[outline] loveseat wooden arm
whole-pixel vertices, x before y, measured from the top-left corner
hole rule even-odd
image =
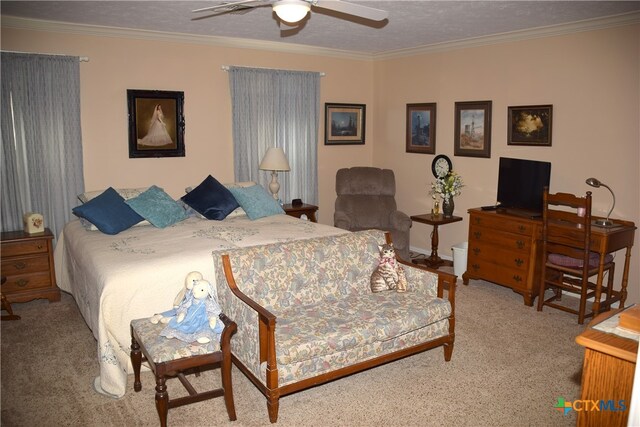
[[[222,262],[227,283],[232,293],[258,314],[259,324],[259,359],[260,363],[266,362],[266,385],[269,390],[277,389],[278,385],[278,375],[276,359],[275,340],[276,316],[238,289],[233,273],[230,261],[227,254],[222,254]],[[260,384],[256,383],[257,387]]]

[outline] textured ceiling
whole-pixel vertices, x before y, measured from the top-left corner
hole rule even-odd
[[[315,7],[299,27],[281,26],[269,6],[256,8],[242,14],[228,14],[193,20],[207,13],[193,14],[191,10],[221,3],[215,1],[1,1],[0,8],[2,15],[53,21],[132,29],[139,29],[165,32],[228,37],[299,44],[374,54],[535,28],[558,25],[640,11],[640,1],[397,1],[352,1],[357,3],[389,11],[389,19],[381,23],[367,21]]]

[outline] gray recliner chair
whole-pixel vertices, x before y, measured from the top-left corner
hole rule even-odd
[[[336,227],[352,231],[364,230],[373,228],[390,231],[397,256],[405,260],[410,261],[409,248],[411,220],[405,213],[398,211],[395,199],[395,176],[393,170],[371,167],[354,167],[339,169],[336,176],[336,188],[337,198],[335,204],[334,223]]]

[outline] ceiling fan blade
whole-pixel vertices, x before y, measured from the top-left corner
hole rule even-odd
[[[266,2],[262,0],[240,0],[238,1],[222,3],[214,6],[192,10],[193,13],[197,13],[201,12],[210,11],[220,10],[221,9],[231,11],[247,7],[254,7],[253,4],[260,5],[262,5]]]
[[[386,11],[343,1],[337,0],[317,0],[317,2],[311,4],[315,6],[315,7],[327,9],[376,21],[381,21],[388,18],[388,12]]]

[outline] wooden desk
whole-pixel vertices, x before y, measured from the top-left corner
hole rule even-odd
[[[450,266],[454,264],[451,261],[445,260],[439,257],[438,252],[439,239],[438,232],[438,226],[460,221],[463,219],[457,216],[445,217],[441,214],[425,214],[421,215],[416,215],[409,217],[414,221],[431,225],[434,227],[431,235],[432,251],[429,258],[423,259],[426,265],[433,268],[437,268],[443,265]],[[414,263],[421,260],[413,260]]]
[[[622,310],[615,310],[601,314],[591,321],[585,331],[575,339],[578,344],[585,347],[580,400],[596,400],[613,401],[616,408],[620,408],[619,402],[623,399],[626,406],[626,411],[601,410],[597,411],[578,411],[577,426],[626,426],[630,407],[638,347],[638,342],[613,334],[593,329],[596,325],[620,312]]]
[[[538,293],[541,265],[541,250],[542,218],[527,218],[501,211],[484,211],[479,208],[469,209],[470,218],[469,229],[469,247],[467,269],[463,276],[463,283],[468,284],[468,279],[482,279],[512,288],[516,292],[523,294],[525,304],[531,306]],[[600,254],[599,272],[597,277],[598,289],[593,307],[594,313],[599,313],[601,306],[609,307],[614,301],[620,301],[620,307],[626,301],[631,252],[634,240],[636,227],[633,222],[613,219],[615,226],[607,228],[593,225],[591,229],[591,250]],[[622,278],[620,288],[609,298],[604,301],[599,301],[604,272],[604,261],[606,254],[626,248]]]

